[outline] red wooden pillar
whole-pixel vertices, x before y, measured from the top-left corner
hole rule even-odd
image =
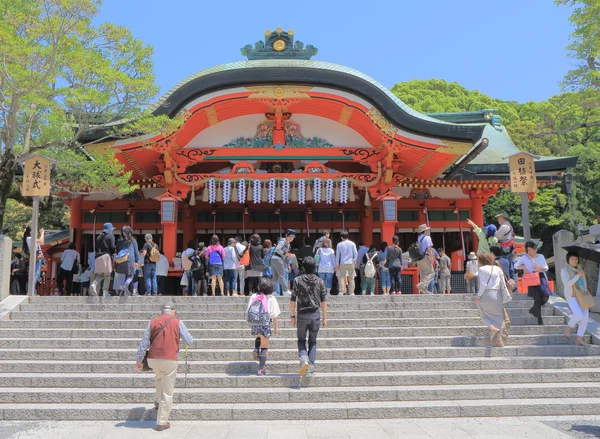
[[[366,246],[370,246],[373,242],[373,223],[372,212],[370,207],[363,206],[361,211],[360,224],[360,239]]]
[[[82,195],[72,199],[70,203],[70,227],[73,235],[72,239],[76,244],[76,249],[79,253],[81,250],[81,235],[82,213]]]
[[[163,223],[163,246],[162,244],[164,255],[166,256],[170,263],[176,254],[177,236],[177,223]]]
[[[478,226],[483,228],[484,224],[483,211],[484,198],[480,196],[476,196],[472,195],[471,200],[471,220]],[[477,252],[478,244],[478,239],[477,235],[473,232],[473,251]],[[466,255],[464,255],[464,256],[466,261]]]
[[[195,213],[191,206],[186,205],[184,209],[183,220],[183,242],[184,248],[187,248],[187,244],[189,240],[196,241],[195,220]]]

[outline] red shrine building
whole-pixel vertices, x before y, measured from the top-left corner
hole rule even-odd
[[[133,192],[123,197],[93,194],[70,199],[72,237],[81,253],[92,251],[93,234],[106,222],[111,222],[118,228],[129,224],[142,241],[144,233],[152,233],[170,262],[189,240],[208,242],[214,232],[226,243],[226,238],[240,234],[248,240],[252,232],[275,241],[287,227],[298,231],[294,247],[302,246],[305,235],[315,240],[321,230],[332,230],[334,243],[344,228],[356,243],[379,244],[397,234],[404,250],[416,239],[417,225],[429,222],[435,246],[454,256],[454,270],[462,270],[462,249],[473,250],[476,240],[466,222],[467,218],[483,226],[483,206],[500,188],[509,187],[508,156],[517,152],[494,109],[463,113],[422,114],[412,109],[379,83],[353,68],[311,59],[318,49],[295,40],[294,32],[280,29],[265,32],[264,40],[240,49],[245,60],[206,69],[178,83],[155,104],[152,113],[185,120],[179,130],[169,135],[150,133],[142,137],[95,142],[107,134],[101,130],[87,133],[83,141],[90,152],[109,147],[132,174]],[[560,176],[577,158],[547,158],[536,161],[537,180],[542,184]]]

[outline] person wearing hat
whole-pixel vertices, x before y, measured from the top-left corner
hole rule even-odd
[[[478,239],[478,246],[476,254],[486,253],[490,253],[490,247],[497,244],[499,240],[494,236],[497,232],[496,226],[493,224],[488,225],[482,228],[481,228],[471,220],[467,219],[469,225],[473,228],[473,232],[477,235]]]
[[[281,238],[278,243],[271,259],[271,266],[273,273],[273,282],[280,287],[280,295],[290,296],[291,292],[288,285],[286,273],[286,257],[290,250],[290,244],[295,238],[296,234],[295,230],[289,229],[285,233],[285,238]]]
[[[434,266],[435,254],[434,256],[433,245],[430,235],[430,228],[427,224],[423,224],[418,227],[417,232],[419,234],[418,243],[422,252],[425,256],[421,260],[417,261],[417,265],[419,272],[420,281],[417,286],[421,294],[432,294],[432,291],[429,291],[429,286],[434,278],[435,277]]]
[[[465,278],[467,285],[467,293],[478,293],[479,278],[478,277],[479,268],[477,255],[473,252],[469,252],[468,259],[466,266]]]
[[[163,305],[161,316],[152,319],[147,327],[139,346],[137,353],[136,370],[141,373],[143,359],[147,352],[148,365],[154,372],[156,376],[156,390],[154,407],[157,411],[157,430],[162,431],[170,428],[169,417],[171,412],[178,365],[178,356],[181,338],[189,346],[193,344],[193,339],[183,322],[177,318],[175,309],[168,305]]]
[[[94,279],[90,286],[89,294],[96,297],[101,284],[104,297],[109,297],[109,285],[113,269],[112,256],[116,250],[115,239],[113,232],[116,228],[109,221],[103,225],[103,229],[96,239],[96,251],[94,261]]]
[[[497,219],[500,226],[495,235],[502,248],[504,254],[510,265],[509,268],[509,276],[515,283],[517,286],[517,279],[515,271],[514,254],[514,230],[509,220],[509,216],[503,212],[496,216]]]

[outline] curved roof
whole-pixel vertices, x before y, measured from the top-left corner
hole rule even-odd
[[[288,59],[259,60],[235,62],[205,69],[189,77],[172,88],[153,106],[152,110],[155,115],[168,115],[172,118],[187,104],[199,96],[227,88],[246,85],[273,84],[308,84],[332,88],[352,93],[370,102],[393,124],[408,131],[441,138],[475,142],[481,138],[485,124],[468,126],[442,121],[415,111],[399,99],[384,86],[368,76],[354,69],[336,64],[320,61]]]

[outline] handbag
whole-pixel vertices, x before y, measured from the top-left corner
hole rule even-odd
[[[142,372],[147,372],[151,370],[148,363],[148,353],[151,347],[153,342],[152,342],[149,347],[147,351],[146,351],[142,361]],[[158,338],[173,319],[174,317],[173,315],[162,328],[156,336],[155,339]]]
[[[577,300],[580,306],[587,309],[594,307],[596,304],[594,298],[589,291],[582,292],[577,289],[573,288],[573,295]]]
[[[534,273],[529,273],[523,274],[522,278],[524,287],[536,286],[540,286],[540,277],[538,272],[532,272]]]
[[[249,266],[250,264],[250,253],[248,248],[246,248],[239,262],[242,267]]]
[[[503,275],[502,277],[501,275],[501,281],[502,285],[501,290],[502,288],[502,300],[504,304],[508,303],[512,300],[512,296],[509,291],[506,283],[504,274],[502,271]]]

